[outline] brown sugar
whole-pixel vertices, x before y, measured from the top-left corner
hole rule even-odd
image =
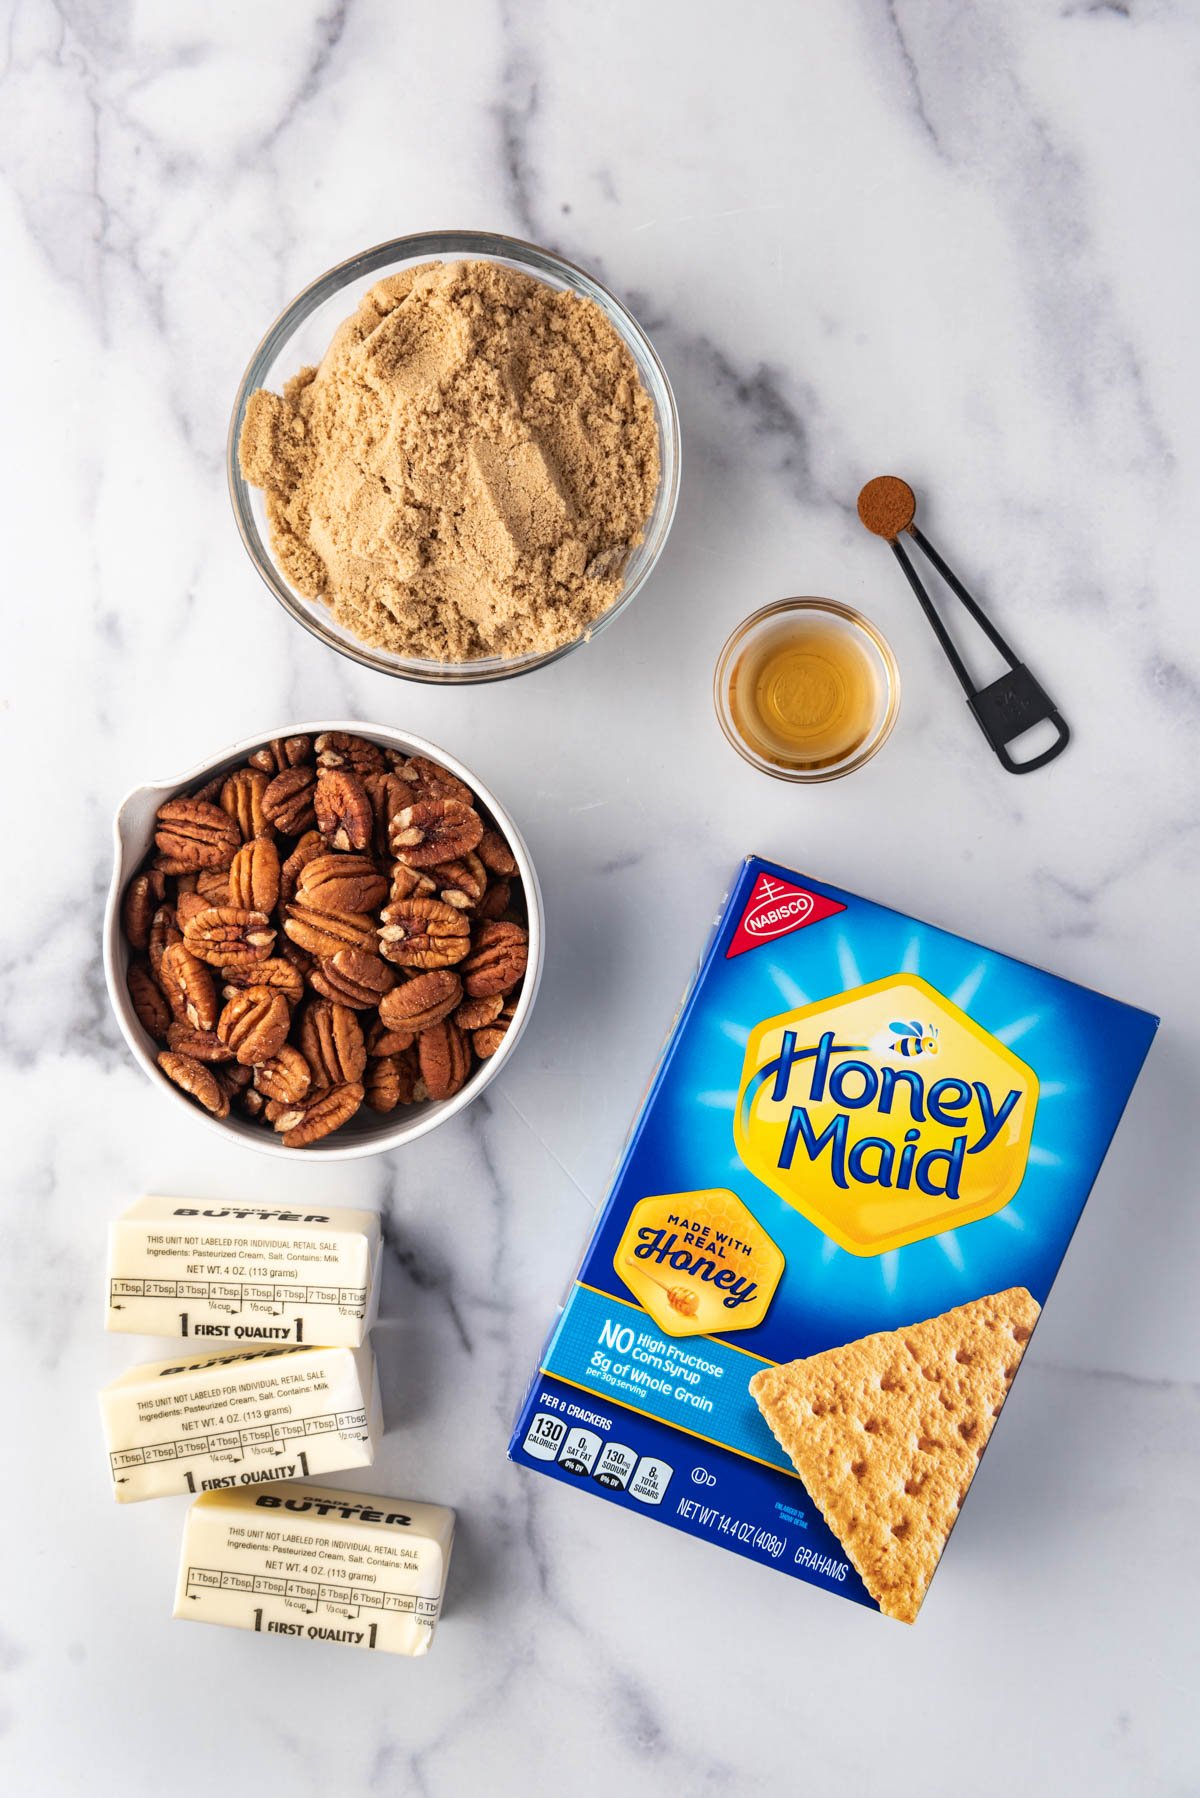
[[[378,282],[336,332],[322,361],[288,380],[282,396],[260,388],[250,398],[238,446],[245,480],[265,490],[272,548],[287,579],[307,598],[324,600],[340,624],[365,642],[408,656],[451,661],[548,651],[580,636],[618,597],[629,552],[642,539],[659,481],[659,441],[653,409],[629,352],[597,304],[500,265],[460,260],[412,267]]]

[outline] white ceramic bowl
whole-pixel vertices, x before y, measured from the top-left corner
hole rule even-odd
[[[381,1153],[415,1140],[462,1111],[484,1090],[512,1054],[530,1016],[540,981],[544,956],[544,913],[536,873],[525,843],[508,812],[471,770],[437,745],[409,733],[363,722],[335,720],[282,725],[230,746],[219,755],[174,778],[135,788],[121,802],[114,821],[114,866],[103,923],[103,963],[110,1001],[132,1054],[152,1081],[186,1116],[266,1154],[308,1159],[345,1160]],[[152,847],[155,815],[162,802],[242,763],[255,748],[274,738],[345,730],[387,748],[425,756],[445,766],[472,789],[504,835],[518,864],[528,910],[529,960],[515,1015],[497,1053],[478,1065],[462,1089],[447,1101],[426,1101],[383,1116],[364,1109],[341,1130],[303,1150],[286,1149],[267,1127],[233,1113],[221,1120],[211,1116],[168,1081],[156,1064],[158,1046],[137,1021],[125,982],[129,951],[121,927],[121,901],[125,886]]]

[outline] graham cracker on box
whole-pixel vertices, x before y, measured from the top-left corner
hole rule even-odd
[[[807,1490],[883,1612],[904,1622],[914,1621],[1041,1309],[1026,1289],[1017,1287],[970,1302],[913,1326],[872,1335],[801,1360],[766,1368],[754,1375],[749,1388],[771,1430],[795,1466]]]

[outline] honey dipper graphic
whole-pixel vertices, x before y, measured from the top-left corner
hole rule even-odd
[[[692,1318],[698,1314],[699,1306],[699,1298],[695,1291],[687,1286],[679,1285],[672,1286],[658,1280],[650,1275],[631,1258],[627,1258],[627,1265],[666,1294],[670,1307],[682,1316]]]

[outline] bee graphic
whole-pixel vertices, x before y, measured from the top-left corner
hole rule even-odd
[[[889,1025],[890,1032],[900,1040],[890,1046],[906,1057],[914,1057],[923,1054],[938,1054],[938,1027],[926,1025],[917,1020],[906,1022],[894,1022]]]

